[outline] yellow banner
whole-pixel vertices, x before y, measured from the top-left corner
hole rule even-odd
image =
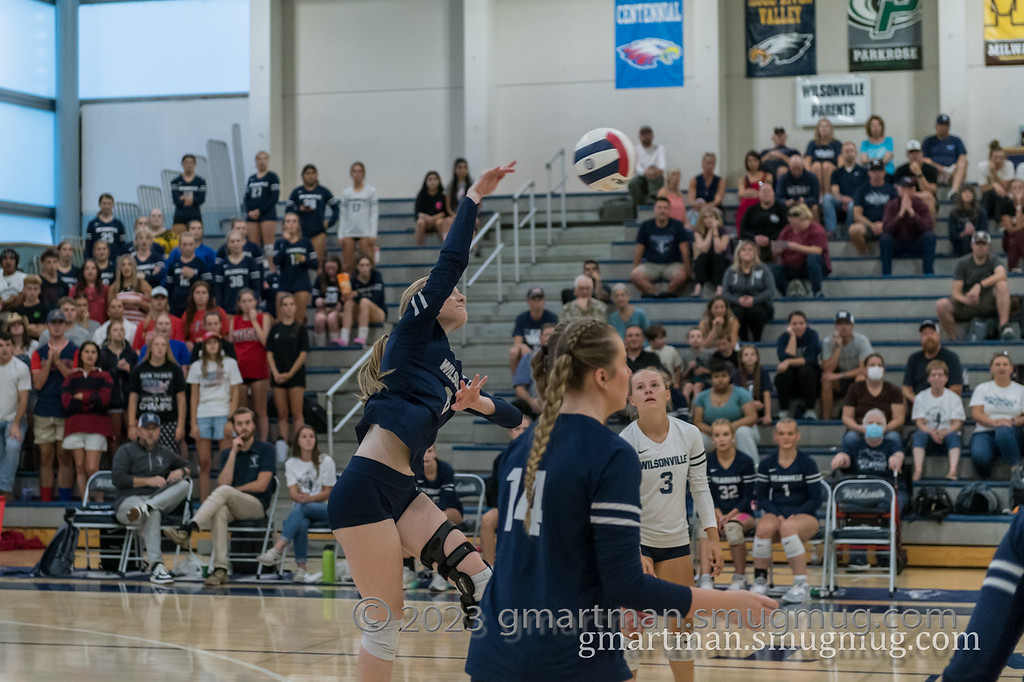
[[[1024,65],[1024,0],[984,0],[984,13],[985,64],[993,66],[1004,65]]]

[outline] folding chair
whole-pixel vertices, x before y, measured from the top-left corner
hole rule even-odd
[[[241,520],[235,520],[229,523],[228,557],[237,572],[239,563],[255,563],[255,573],[258,579],[262,577],[263,567],[257,560],[260,555],[268,549],[272,537],[272,533],[276,519],[276,511],[280,489],[279,480],[275,474],[270,484],[271,488],[271,499],[263,519]],[[261,537],[260,548],[252,551],[234,551],[232,548],[235,543],[246,540],[259,540]]]
[[[108,470],[101,470],[90,476],[87,482],[81,507],[76,511],[73,522],[82,531],[86,554],[86,569],[92,570],[91,560],[94,553],[100,560],[102,566],[103,559],[118,560],[116,571],[123,576],[126,572],[130,557],[133,537],[137,532],[137,528],[124,526],[117,520],[114,502],[118,492],[112,481],[112,473]],[[97,531],[100,538],[100,545],[98,551],[93,551],[90,541],[90,531]],[[102,494],[103,502],[93,502],[89,501],[97,494]],[[109,542],[113,546],[107,547],[103,545]],[[138,559],[141,565],[141,555]]]
[[[463,503],[464,511],[463,530],[472,542],[478,543],[482,518],[486,506],[485,499],[485,487],[484,480],[476,474],[456,473],[455,480],[456,494]]]
[[[896,590],[897,565],[900,555],[900,530],[898,497],[895,487],[885,479],[860,476],[840,481],[836,484],[830,512],[832,518],[831,549],[826,545],[829,573],[828,594],[834,593],[836,588],[836,576],[839,569],[837,558],[839,548],[843,546],[865,551],[869,548],[888,550],[889,566],[870,568],[857,574],[888,574],[889,596],[893,596]]]
[[[823,503],[824,513],[824,518],[820,520],[819,529],[806,543],[814,547],[821,547],[822,557],[821,565],[822,569],[821,582],[821,590],[824,594],[828,585],[829,569],[828,557],[829,553],[829,545],[832,526],[832,520],[831,511],[833,503],[833,491],[831,487],[824,479],[819,482],[824,489],[824,499]],[[768,584],[770,588],[774,587],[773,575],[774,561],[769,565]],[[752,542],[754,535],[749,535],[748,539]]]

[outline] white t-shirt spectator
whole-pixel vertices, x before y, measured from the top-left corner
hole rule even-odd
[[[946,388],[940,397],[935,397],[928,388],[915,396],[912,414],[912,420],[925,419],[929,428],[949,429],[951,420],[965,420],[966,416],[961,396]]]
[[[1000,179],[1004,181],[1008,181],[1014,179],[1014,168],[1012,162],[1006,160],[997,174]],[[978,162],[978,182],[981,184],[987,184],[989,181],[989,162],[988,159]]]
[[[677,369],[681,368],[682,364],[682,359],[677,348],[667,344],[658,350],[653,350],[649,345],[645,347],[645,350],[655,353],[659,358],[662,365],[669,373],[670,377],[674,377]]]
[[[7,423],[11,422],[16,418],[20,391],[27,391],[31,390],[30,372],[28,366],[13,356],[10,361],[4,365],[0,365],[0,422]]]
[[[98,345],[102,346],[106,339],[111,321],[107,320],[93,333],[93,339]],[[137,329],[137,325],[127,319],[123,319],[123,324],[126,334],[126,344],[131,345]]]
[[[237,363],[234,359],[224,356],[221,367],[212,361],[204,362],[200,360],[190,366],[186,381],[199,387],[199,399],[197,407],[197,418],[229,416],[230,410],[230,392],[232,387],[243,383]]]
[[[23,290],[23,286],[26,273],[17,270],[9,276],[4,275],[0,272],[0,300],[6,301],[18,295]]]
[[[983,406],[985,414],[991,420],[1003,419],[1012,420],[1024,413],[1024,386],[1012,381],[1008,387],[998,387],[994,380],[985,382],[976,387],[971,396],[970,407]],[[976,432],[993,431],[993,428],[979,423],[975,427]]]
[[[299,485],[299,491],[308,495],[315,495],[320,493],[324,487],[333,487],[337,478],[335,462],[329,455],[321,454],[319,462],[319,475],[312,461],[306,462],[298,457],[289,457],[286,461],[285,466],[286,484],[289,488],[293,485]]]
[[[649,151],[641,144],[635,144],[637,163],[637,175],[642,176],[648,167],[654,166],[664,171],[666,167],[666,151],[664,146],[659,144],[652,145]]]

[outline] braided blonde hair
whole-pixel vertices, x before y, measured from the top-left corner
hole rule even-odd
[[[618,334],[609,324],[590,318],[585,318],[559,324],[542,352],[535,353],[530,364],[543,407],[535,428],[530,452],[525,468],[523,484],[527,501],[527,508],[524,524],[529,529],[531,511],[534,499],[534,485],[538,469],[546,450],[553,427],[561,408],[566,390],[582,390],[588,372],[601,368],[613,368],[616,355]]]
[[[385,334],[374,343],[372,355],[358,372],[358,382],[361,394],[360,398],[364,402],[372,395],[386,388],[382,380],[386,376],[393,370],[381,374],[381,363],[389,336]],[[404,315],[413,297],[422,291],[429,277],[424,277],[413,282],[403,293],[400,301],[399,320]]]

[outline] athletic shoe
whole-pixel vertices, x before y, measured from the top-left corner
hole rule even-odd
[[[134,523],[148,516],[149,510],[148,506],[144,504],[137,506],[130,509],[127,514],[127,519],[129,523]]]
[[[276,455],[276,459],[279,464],[284,463],[288,457],[288,445],[286,441],[282,439],[278,439],[275,444]]]
[[[163,530],[164,535],[182,549],[188,549],[190,546],[190,533],[189,529],[181,527],[170,527]]]
[[[731,583],[728,589],[730,591],[747,590],[747,583],[744,576],[740,575],[734,575]]]
[[[305,569],[297,567],[293,573],[292,578],[292,582],[297,583],[305,583],[306,581],[307,574]]]
[[[429,589],[434,592],[443,592],[451,588],[449,584],[445,579],[441,577],[439,573],[435,572],[434,576],[429,586]]]
[[[700,576],[698,583],[698,587],[701,589],[714,589],[714,582],[711,576],[706,574]]]
[[[803,603],[809,601],[808,587],[806,583],[799,583],[794,585],[781,597],[781,601],[785,603]]]
[[[852,571],[864,571],[870,569],[866,556],[859,552],[851,555],[849,562],[847,566],[847,570]]]
[[[788,284],[786,292],[786,297],[791,298],[801,298],[806,296],[808,292],[802,281],[798,279],[794,279]]]
[[[818,299],[824,299],[826,298],[823,292],[819,290],[813,293],[813,298]]]
[[[260,555],[257,560],[261,565],[270,567],[277,565],[281,559],[281,553],[274,547],[272,547]]]
[[[803,420],[817,420],[817,413],[813,410],[806,410],[803,414]]]
[[[762,577],[756,577],[754,583],[750,589],[753,594],[763,595],[767,595],[767,582],[766,578]]]
[[[779,410],[778,414],[777,415],[777,419],[781,420],[782,419],[787,419],[791,416],[788,410]]]
[[[157,563],[153,568],[149,580],[151,583],[159,585],[166,585],[173,584],[174,580],[173,576],[168,572],[162,563]]]
[[[229,582],[229,577],[227,571],[223,568],[215,568],[213,572],[204,581],[204,585],[212,587],[220,586]]]
[[[352,344],[357,346],[364,347],[366,346],[366,339],[362,338],[357,338],[353,339]]]
[[[415,571],[407,567],[403,567],[403,585],[404,589],[415,589],[418,585],[419,579]]]
[[[1012,325],[1006,324],[1001,331],[1001,340],[1005,342],[1013,341],[1017,339],[1017,335]]]

